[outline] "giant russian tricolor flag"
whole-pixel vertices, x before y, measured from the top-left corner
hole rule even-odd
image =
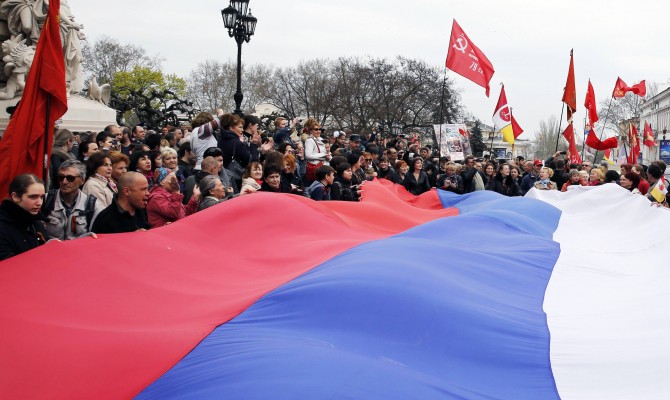
[[[0,399],[268,399],[430,399],[667,398],[669,389],[670,271],[667,259],[670,213],[650,206],[646,199],[613,185],[563,193],[531,191],[533,198],[508,198],[486,191],[460,196],[435,190],[415,198],[397,187],[376,181],[365,184],[362,203],[316,202],[296,196],[259,193],[236,198],[160,229],[50,244],[0,263]]]

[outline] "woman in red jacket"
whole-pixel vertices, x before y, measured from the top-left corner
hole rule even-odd
[[[196,212],[200,201],[200,192],[196,185],[193,194],[187,205],[182,205],[183,195],[180,191],[179,183],[175,174],[167,168],[162,167],[156,169],[154,173],[154,180],[155,184],[150,193],[146,208],[149,222],[151,228],[159,227],[178,220]]]

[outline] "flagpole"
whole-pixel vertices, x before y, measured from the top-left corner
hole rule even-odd
[[[446,86],[447,72],[447,68],[445,67],[443,82],[442,88],[440,108],[440,118],[439,139],[438,148],[440,157],[442,157],[442,151],[441,153],[442,147],[441,148],[442,143],[442,137],[444,120],[443,117],[444,101]]]
[[[585,135],[583,135],[582,152],[582,153],[581,157],[583,161],[585,156],[585,152],[586,142],[585,144],[586,139]],[[586,129],[586,116],[584,119],[584,123],[583,132],[586,132],[585,127]],[[595,157],[594,159],[594,164],[595,162]]]
[[[624,154],[626,158],[627,159],[628,159],[627,148],[626,149],[626,144],[624,141],[623,146],[624,150]],[[629,143],[630,143],[631,127],[630,128],[631,123],[629,123],[629,129],[627,137]],[[629,160],[625,161],[628,162],[628,161]]]
[[[44,131],[44,144],[43,151],[44,149],[43,169],[42,178],[46,185],[47,183],[49,162],[48,147],[49,127],[50,105],[50,100],[51,94],[47,93],[46,100],[45,130]]]
[[[602,138],[608,119],[611,109],[611,105],[614,98],[615,97],[611,97],[610,100],[608,107],[606,116],[605,117],[604,122],[599,139],[602,143]],[[598,151],[597,149],[594,158],[594,163],[597,159]],[[594,129],[593,125],[590,129]]]
[[[561,114],[559,121],[559,125],[558,129],[557,136],[555,151],[556,152],[558,151],[559,137],[560,139],[561,130],[562,118],[564,111],[565,107],[565,103],[563,103]]]

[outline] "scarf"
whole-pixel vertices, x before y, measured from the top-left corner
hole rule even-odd
[[[115,182],[111,179],[107,179],[107,178],[101,175],[96,172],[94,176],[96,178],[102,181],[107,183],[107,185],[111,188],[114,193],[117,193],[117,186]]]
[[[485,190],[485,186],[483,182],[483,180],[480,174],[476,172],[474,175],[473,179],[475,187],[474,190],[476,191],[481,190]]]

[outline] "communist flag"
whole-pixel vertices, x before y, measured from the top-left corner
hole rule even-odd
[[[574,130],[572,124],[569,124],[563,133],[564,138],[569,142],[570,163],[581,164],[582,160],[577,149],[575,139]]]
[[[590,123],[590,125],[593,129],[595,123],[599,120],[597,112],[596,104],[596,100],[593,87],[589,78],[587,92],[584,105],[587,109]]]
[[[51,152],[54,124],[67,110],[67,103],[63,49],[60,37],[59,16],[60,0],[50,0],[48,14],[39,38],[35,54],[22,97],[0,143],[0,193],[7,195],[10,181],[16,176],[25,173],[31,173],[40,176]],[[50,110],[47,121],[47,105],[50,101]],[[45,155],[45,141],[47,150]]]
[[[495,71],[491,63],[478,47],[473,44],[454,18],[453,22],[448,53],[446,60],[446,67],[479,85],[485,88],[487,98],[490,91],[489,83]]]
[[[643,133],[644,135],[644,139],[643,144],[648,147],[650,148],[655,146],[655,143],[654,134],[649,123],[645,121],[644,129]]]
[[[626,161],[630,164],[637,164],[640,152],[640,146],[637,128],[630,122],[629,129],[629,135],[630,151],[628,155],[628,160]]]
[[[576,92],[574,70],[573,56],[573,52],[571,49],[570,56],[570,60],[568,76],[566,82],[563,95],[562,100],[567,106],[567,121],[571,121],[572,115],[576,110]]]
[[[606,150],[618,147],[618,141],[616,137],[612,137],[605,139],[607,140],[602,141],[598,138],[594,132],[593,128],[590,128],[585,144],[590,147],[594,149],[599,151]]]
[[[498,101],[492,118],[493,120],[495,131],[501,132],[504,141],[513,144],[514,142],[514,134],[512,125],[511,112],[508,105],[504,88],[504,85],[502,85]]]
[[[645,80],[640,81],[639,83],[630,87],[618,76],[612,96],[614,98],[620,98],[624,97],[627,92],[632,92],[637,95],[643,97],[646,95],[646,84]]]

